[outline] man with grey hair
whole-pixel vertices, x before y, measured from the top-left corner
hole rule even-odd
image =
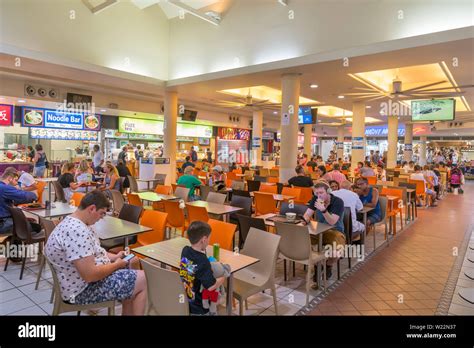
[[[363,209],[363,205],[359,197],[356,193],[351,190],[352,185],[350,181],[344,180],[340,185],[340,189],[332,192],[333,195],[342,199],[344,203],[344,207],[349,207],[351,211],[352,225],[352,240],[359,239],[361,234],[364,232],[365,228],[364,224],[358,221],[357,222],[356,212]]]

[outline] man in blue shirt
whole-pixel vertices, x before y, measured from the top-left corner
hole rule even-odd
[[[319,222],[327,224],[334,227],[323,233],[323,244],[325,251],[328,247],[336,250],[332,250],[333,252],[346,245],[346,240],[344,232],[344,225],[343,221],[344,211],[344,202],[340,198],[333,195],[329,192],[330,186],[323,182],[319,182],[314,185],[313,190],[314,195],[312,200],[308,203],[308,208],[303,218],[307,224],[309,223],[312,216],[315,215],[315,220]],[[337,261],[338,257],[332,257],[327,259],[326,277],[330,278],[332,274],[332,265]],[[312,240],[312,244],[319,244],[318,237]]]
[[[13,207],[13,205],[32,202],[38,199],[34,192],[24,191],[18,189],[14,187],[18,184],[19,175],[16,169],[12,167],[7,167],[0,178],[0,234],[10,234],[13,226],[12,218],[8,207]]]

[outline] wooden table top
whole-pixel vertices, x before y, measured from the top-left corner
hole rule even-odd
[[[69,215],[75,212],[77,208],[77,207],[73,206],[68,203],[56,202],[51,202],[52,206],[50,210],[48,212],[44,209],[35,210],[31,210],[23,209],[25,211],[39,217],[46,218],[51,218],[65,216]]]
[[[163,179],[151,178],[149,179],[136,179],[137,182],[149,182],[160,181]]]
[[[277,201],[281,201],[293,199],[296,197],[291,195],[274,194],[266,192],[254,191],[252,192],[250,192],[250,196],[253,197],[254,197],[254,192],[257,192],[262,194],[273,195],[273,199]]]
[[[97,234],[101,240],[106,240],[125,237],[153,230],[151,228],[134,223],[114,217],[110,216],[106,216],[95,224],[92,227]]]
[[[147,257],[175,268],[179,268],[180,264],[181,253],[184,246],[190,246],[189,240],[185,238],[180,237],[132,249],[133,252]],[[226,250],[221,248],[220,251],[220,262],[231,265],[231,273],[236,272],[260,261],[260,260],[252,257]],[[213,254],[213,247],[209,245],[206,251],[209,256]]]
[[[334,227],[332,225],[311,220],[309,224],[307,225],[309,230],[310,235],[317,235],[326,231]],[[268,218],[273,217],[278,215],[279,214],[270,213],[269,214],[259,215],[260,216],[255,216],[255,218],[261,218],[265,220],[265,224],[268,226],[275,226],[274,222],[272,221],[267,220]],[[296,226],[303,226],[303,223],[298,223],[300,224],[296,224]]]
[[[157,202],[165,200],[173,200],[178,198],[177,196],[171,195],[157,194],[159,193],[153,192],[148,191],[146,192],[136,192],[140,199],[152,202]]]
[[[242,210],[243,208],[238,207],[234,207],[230,205],[226,205],[210,202],[200,200],[198,201],[188,202],[187,204],[200,207],[204,207],[207,209],[208,213],[215,215],[223,215],[233,213]]]

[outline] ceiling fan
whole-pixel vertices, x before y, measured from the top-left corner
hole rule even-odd
[[[250,90],[249,88],[248,94],[244,97],[234,97],[233,101],[221,100],[212,100],[218,106],[237,109],[249,109],[253,110],[268,109],[277,110],[281,108],[281,103],[276,103],[272,102],[268,99],[258,99],[253,97]]]
[[[404,90],[402,88],[402,81],[396,77],[392,83],[391,90],[388,92],[374,86],[370,88],[360,87],[353,88],[364,92],[360,92],[348,93],[344,95],[355,97],[357,99],[364,99],[368,102],[383,98],[410,99],[421,99],[444,98],[450,98],[457,97],[465,93],[464,91],[458,91],[461,89],[474,87],[474,85],[453,86],[430,88],[450,81],[445,80],[439,81]]]

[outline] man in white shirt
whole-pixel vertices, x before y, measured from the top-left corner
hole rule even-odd
[[[415,172],[410,175],[410,180],[412,180],[423,181],[426,194],[431,196],[432,198],[431,202],[431,206],[435,207],[436,206],[435,202],[436,198],[436,193],[432,190],[428,188],[427,187],[427,181],[424,175],[421,170],[421,166],[417,165],[416,164],[414,168]],[[418,199],[418,206],[421,206],[421,204]]]
[[[344,207],[349,207],[351,211],[352,223],[352,228],[353,240],[358,239],[357,235],[358,237],[364,232],[365,228],[364,224],[358,221],[356,215],[357,211],[363,210],[363,205],[358,195],[354,192],[350,190],[352,184],[347,180],[340,183],[340,189],[336,191],[332,191],[333,195],[342,199],[344,203]]]
[[[101,168],[104,163],[104,156],[102,152],[101,150],[100,152],[100,146],[98,145],[94,145],[94,154],[93,161],[94,171],[96,172],[100,172],[101,170]]]
[[[30,173],[23,171],[22,171],[18,180],[18,184],[23,191],[33,191],[37,190],[36,180],[34,178]]]

